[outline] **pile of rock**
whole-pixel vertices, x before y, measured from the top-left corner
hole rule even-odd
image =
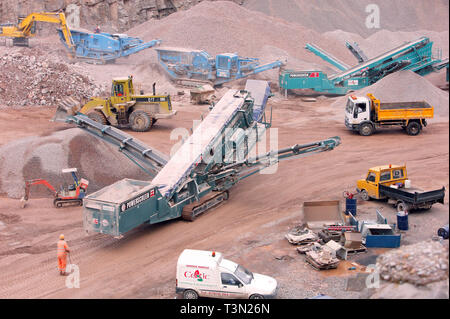
[[[102,88],[94,83],[92,79],[85,75],[81,74],[71,65],[58,58],[48,56],[39,49],[20,49],[11,51],[11,52],[0,57],[0,67],[2,70],[0,80],[0,105],[13,106],[46,105],[54,106],[64,97],[70,96],[78,100],[101,94]]]
[[[431,241],[428,241],[402,247],[388,252],[378,257],[377,262],[377,268],[383,280],[399,283],[408,282],[418,286],[441,280],[448,278],[449,254],[447,247],[438,242]]]

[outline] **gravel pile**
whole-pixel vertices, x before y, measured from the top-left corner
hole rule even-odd
[[[63,97],[70,96],[78,100],[101,94],[102,88],[96,84],[91,78],[78,72],[74,67],[60,59],[57,55],[49,55],[37,48],[31,50],[27,48],[23,48],[18,50],[14,49],[0,57],[0,97],[2,105],[11,106],[45,105],[50,106],[55,106]]]
[[[383,280],[399,283],[408,282],[418,286],[441,280],[448,278],[449,257],[448,248],[438,242],[428,241],[402,247],[388,252],[382,255],[377,258],[377,267]]]
[[[77,128],[72,128],[66,130],[58,131],[50,135],[29,137],[15,141],[0,147],[0,193],[12,198],[21,198],[24,194],[25,181],[35,179],[45,179],[57,188],[61,185],[66,185],[72,182],[71,174],[62,174],[61,170],[65,168],[78,168],[78,177],[82,177],[90,181],[88,192],[91,193],[126,177],[136,179],[150,180],[151,178],[145,174],[114,147]],[[44,186],[36,186],[31,189],[31,197],[49,196],[50,192]]]
[[[346,96],[338,98],[332,105],[333,108],[339,108],[344,110],[347,100],[350,95],[364,96],[368,93],[371,93],[383,102],[422,101],[426,101],[434,107],[434,118],[448,118],[449,112],[449,95],[448,91],[444,91],[435,86],[425,78],[411,71],[410,70],[396,72],[387,76],[376,83],[370,86],[349,94]]]

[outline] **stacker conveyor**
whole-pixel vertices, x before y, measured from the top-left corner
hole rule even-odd
[[[126,179],[117,182],[87,196],[84,202],[84,227],[87,232],[98,232],[118,237],[144,223],[151,224],[181,217],[191,221],[201,214],[227,200],[229,196],[228,190],[236,183],[285,159],[300,157],[315,153],[332,150],[340,144],[340,139],[336,137],[313,143],[298,145],[250,157],[251,151],[271,124],[265,117],[266,101],[271,95],[268,82],[254,80],[247,83],[247,90],[229,90],[213,108],[204,120],[197,127],[192,134],[160,170],[152,181],[141,181]],[[67,116],[66,122],[77,124],[81,128],[93,132],[96,137],[108,139],[144,162],[150,161],[153,166],[159,163],[153,158],[149,158],[148,154],[156,154],[156,149],[146,153],[146,157],[140,156],[142,148],[131,146],[129,142],[121,140],[123,136],[113,137],[108,126],[87,120],[83,115]],[[254,107],[259,113],[255,118]]]
[[[347,46],[360,63],[352,67],[347,68],[338,61],[332,56],[321,49],[308,44],[307,49],[313,52],[326,61],[341,69],[343,71],[330,75],[318,70],[312,71],[306,71],[284,70],[280,72],[279,79],[279,83],[280,89],[284,89],[285,96],[287,96],[287,90],[294,89],[312,90],[321,94],[344,95],[351,91],[355,91],[373,84],[389,74],[401,70],[410,70],[418,74],[423,76],[441,69],[448,66],[448,59],[442,59],[442,52],[438,50],[438,54],[434,54],[432,50],[433,43],[428,37],[422,37],[414,41],[408,42],[368,60],[356,45],[350,45],[347,41]]]

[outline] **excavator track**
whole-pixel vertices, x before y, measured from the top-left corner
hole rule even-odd
[[[189,221],[193,221],[200,215],[204,213],[209,210],[218,206],[229,198],[229,191],[224,191],[217,194],[217,192],[213,192],[206,196],[200,201],[195,202],[184,207],[181,215],[183,219]]]
[[[64,206],[82,206],[83,204],[83,200],[81,199],[64,199],[56,198],[53,203],[56,208],[61,208]]]

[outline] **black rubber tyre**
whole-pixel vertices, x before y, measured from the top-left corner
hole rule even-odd
[[[368,123],[364,123],[360,126],[359,130],[359,134],[363,136],[369,136],[373,134],[374,130],[374,128],[372,124]]]
[[[398,212],[403,211],[409,211],[409,205],[402,201],[399,201],[396,206]]]
[[[413,121],[415,122],[409,122],[406,128],[406,131],[408,135],[414,136],[418,135],[421,131],[422,127],[420,123]]]
[[[198,299],[198,295],[196,291],[188,289],[183,292],[183,298],[186,299]]]
[[[370,196],[369,196],[367,191],[365,190],[361,190],[360,194],[360,198],[364,201],[368,201],[370,200]]]
[[[93,110],[95,111],[90,111],[87,115],[90,119],[106,126],[107,122],[106,118],[102,112],[97,110]]]
[[[265,298],[261,295],[258,294],[254,294],[250,296],[249,299],[263,299]]]
[[[136,110],[131,113],[131,114],[129,118],[129,122],[132,130],[135,131],[139,132],[143,132],[147,131],[152,127],[153,123],[151,116],[146,112],[142,110]]]

